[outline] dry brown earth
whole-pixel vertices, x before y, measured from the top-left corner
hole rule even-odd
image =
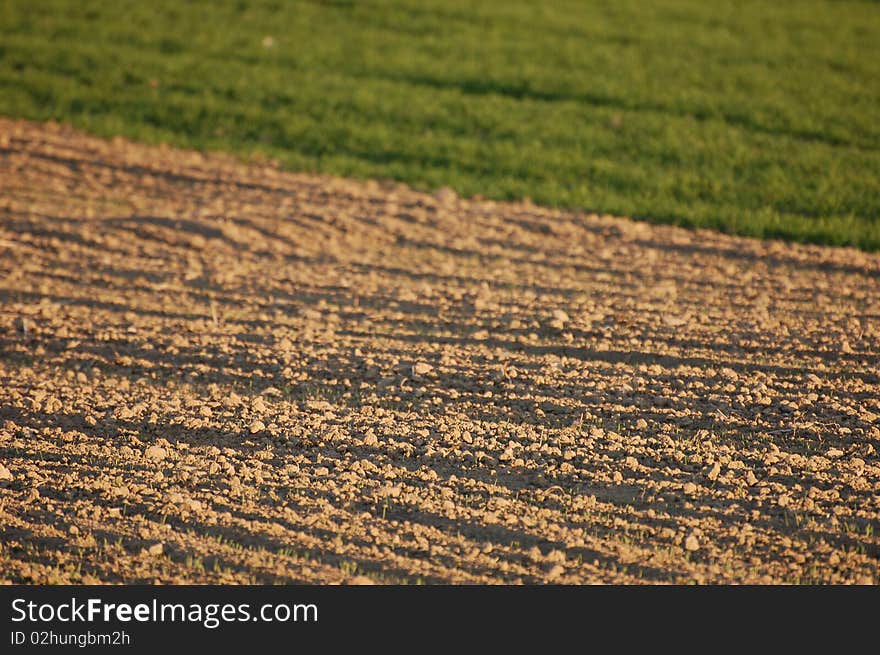
[[[94,139],[66,127],[0,120],[0,580],[29,583],[95,582],[678,583],[880,582],[880,256],[848,250],[759,241],[600,216],[416,192],[397,185],[286,173],[268,164],[246,165],[226,157]]]

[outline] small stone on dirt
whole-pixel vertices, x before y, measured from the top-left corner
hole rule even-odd
[[[552,549],[547,555],[547,560],[552,562],[561,563],[565,563],[567,559],[566,553],[564,551],[557,549]]]
[[[264,431],[266,428],[265,424],[261,420],[257,419],[250,424],[249,428],[250,434],[256,434]]]
[[[552,316],[553,320],[562,323],[569,323],[571,319],[569,315],[564,311],[560,309],[557,309],[552,312]]]
[[[421,376],[429,374],[433,370],[433,366],[425,362],[416,362],[412,367],[412,374],[415,376]]]
[[[692,533],[685,539],[684,546],[687,551],[694,551],[699,550],[700,546],[698,538]]]
[[[393,497],[395,498],[399,496],[402,490],[400,485],[389,485],[379,489],[379,495],[383,497]]]
[[[558,564],[551,567],[546,576],[548,580],[553,580],[558,578],[564,574],[565,570],[563,566]]]
[[[689,320],[685,317],[668,314],[665,314],[662,318],[664,324],[671,327],[679,327],[686,324]]]
[[[711,481],[716,481],[721,473],[721,468],[720,464],[716,462],[707,474],[707,478]]]
[[[145,449],[144,455],[146,459],[157,462],[161,461],[165,459],[167,455],[166,449],[161,446],[153,445]]]

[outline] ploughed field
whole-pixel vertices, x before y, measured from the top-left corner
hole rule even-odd
[[[750,239],[515,203],[459,198],[453,191],[417,192],[397,184],[286,173],[270,164],[246,165],[228,157],[92,138],[66,127],[0,119],[0,579],[22,583],[666,583],[880,582],[880,254]]]

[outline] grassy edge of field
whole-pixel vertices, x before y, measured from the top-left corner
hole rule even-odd
[[[869,80],[875,69],[864,54],[841,45],[848,35],[859,45],[872,35],[852,3],[844,3],[837,24],[775,8],[762,24],[755,8],[735,14],[697,9],[691,0],[661,2],[661,9],[684,8],[679,14],[623,6],[619,13],[587,7],[581,13],[601,21],[597,44],[579,51],[580,26],[569,26],[551,11],[534,14],[525,2],[498,12],[500,26],[489,39],[466,20],[487,18],[483,11],[404,4],[362,15],[358,25],[336,5],[304,8],[305,18],[277,14],[270,3],[247,10],[227,33],[234,50],[186,32],[199,17],[226,31],[233,4],[219,5],[215,17],[159,5],[155,12],[99,10],[70,7],[25,11],[14,1],[6,5],[9,38],[0,50],[0,114],[40,121],[57,120],[105,138],[121,135],[137,141],[234,154],[245,161],[275,160],[287,170],[402,182],[422,191],[448,185],[464,196],[506,200],[528,198],[544,206],[628,216],[649,222],[708,228],[748,236],[880,250],[880,133]],[[560,41],[559,52],[546,50],[543,39],[513,48],[505,37],[536,32],[529,20]],[[452,43],[486,62],[433,61],[440,45]],[[654,63],[655,55],[687,35],[694,41],[667,52],[669,62]],[[340,54],[325,41],[339,33],[351,40]],[[424,28],[442,20],[439,39],[426,38]],[[754,48],[754,62],[735,61],[747,47]],[[736,26],[749,28],[738,42],[728,34]],[[610,60],[620,64],[615,78],[602,63]],[[815,0],[810,5],[830,11],[828,3]],[[364,55],[356,64],[349,60],[353,50]],[[762,30],[778,40],[767,45]]]

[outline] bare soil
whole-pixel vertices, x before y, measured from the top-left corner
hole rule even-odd
[[[0,579],[18,583],[874,583],[880,582],[880,255],[851,250],[758,241],[604,216],[419,192],[391,183],[361,182],[282,172],[270,162],[244,164],[231,158],[92,138],[66,127],[0,120]]]

